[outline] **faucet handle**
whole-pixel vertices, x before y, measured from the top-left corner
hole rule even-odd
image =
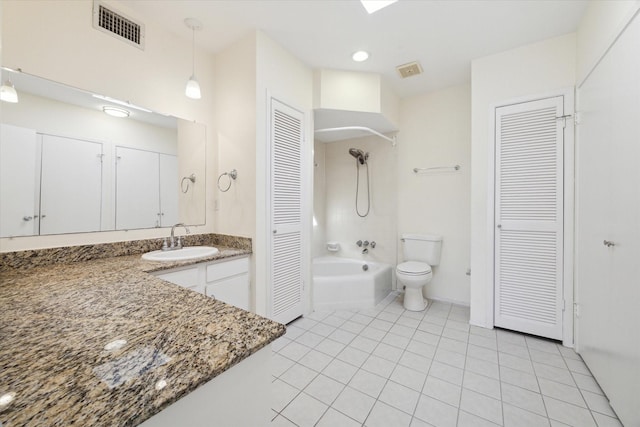
[[[370,244],[370,245],[372,249],[376,247],[376,242],[374,241],[373,240]]]
[[[169,247],[168,240],[169,239],[165,237],[163,240],[162,249],[163,250],[167,250]]]
[[[176,245],[176,249],[181,249],[182,247],[182,243],[181,236],[178,236],[177,239]]]
[[[362,240],[358,240],[356,243],[356,244],[358,247],[362,247],[363,243]]]
[[[363,243],[363,245],[365,248],[369,246],[370,242],[369,244],[369,241],[365,240]]]

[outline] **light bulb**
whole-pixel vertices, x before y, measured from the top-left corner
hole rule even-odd
[[[193,99],[200,99],[201,97],[201,93],[200,86],[196,79],[194,75],[192,75],[188,81],[186,86],[185,93],[186,96]]]

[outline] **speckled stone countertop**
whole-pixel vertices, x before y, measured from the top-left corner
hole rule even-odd
[[[161,263],[144,261],[136,254],[71,263],[46,265],[30,268],[3,268],[0,279],[0,396],[9,394],[14,400],[6,406],[0,405],[0,423],[3,427],[24,426],[136,426],[285,333],[285,327],[278,323],[164,281],[147,273],[190,263]],[[197,262],[248,254],[247,249],[220,248],[220,254]],[[104,346],[116,340],[127,340],[121,348],[107,351]]]

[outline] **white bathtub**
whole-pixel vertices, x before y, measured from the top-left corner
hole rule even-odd
[[[392,269],[390,265],[382,263],[327,256],[313,259],[312,269],[314,306],[315,310],[360,309],[372,308],[386,297],[391,290],[392,280]],[[366,264],[367,270],[362,269]]]

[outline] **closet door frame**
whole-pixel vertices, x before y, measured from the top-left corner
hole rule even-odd
[[[495,269],[495,235],[496,231],[495,214],[495,196],[496,120],[496,109],[514,104],[523,103],[559,96],[563,97],[565,121],[564,136],[564,167],[563,176],[564,186],[563,253],[563,297],[564,301],[563,318],[563,346],[574,347],[574,207],[575,155],[575,128],[574,124],[575,110],[575,87],[567,87],[556,90],[529,96],[514,98],[491,104],[488,118],[489,122],[488,178],[487,204],[488,208],[487,217],[487,264],[485,317],[488,324],[494,326],[494,312],[495,308],[494,291]]]

